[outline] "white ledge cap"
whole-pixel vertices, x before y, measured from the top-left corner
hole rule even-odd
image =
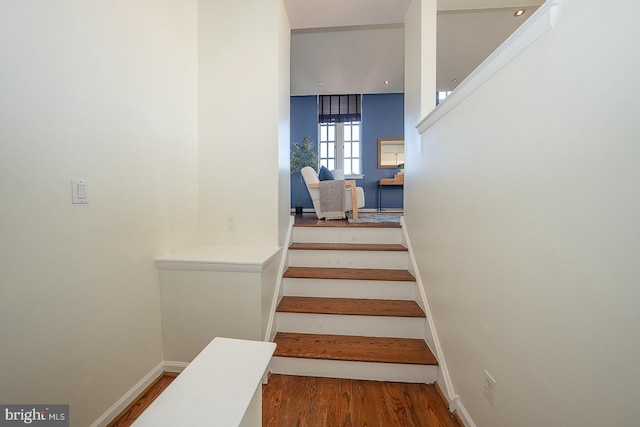
[[[261,272],[265,266],[280,252],[281,248],[277,247],[229,246],[196,246],[178,252],[157,258],[156,263],[159,270],[185,270],[208,271],[253,272]]]
[[[139,417],[132,425],[138,427],[203,427],[207,426],[226,427],[235,427],[246,424],[242,422],[245,415],[255,394],[259,393],[262,377],[276,348],[276,343],[242,340],[216,337]]]

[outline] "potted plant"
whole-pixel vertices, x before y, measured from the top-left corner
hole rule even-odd
[[[399,172],[394,175],[394,179],[404,181],[404,170],[405,168],[404,163],[401,163],[397,165],[398,171]]]
[[[295,209],[296,215],[302,214],[302,208],[300,198],[300,190],[304,185],[302,176],[300,172],[302,168],[308,166],[313,168],[317,173],[318,165],[318,157],[316,148],[314,142],[307,136],[299,143],[294,143],[290,158],[290,168],[291,174],[300,173],[300,185],[297,192],[297,197]]]

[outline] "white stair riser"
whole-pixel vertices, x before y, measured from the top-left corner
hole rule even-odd
[[[350,298],[373,299],[408,300],[415,300],[416,284],[414,282],[373,281],[361,280],[309,279],[300,279],[286,278],[283,282],[283,291],[286,296],[320,297],[329,298]]]
[[[408,269],[408,252],[353,251],[329,250],[290,250],[288,253],[288,265],[298,267],[321,267],[344,268],[368,268],[391,269]]]
[[[394,244],[401,243],[402,236],[402,232],[401,228],[379,228],[357,227],[293,227],[293,242],[316,243],[381,243]]]
[[[311,376],[382,381],[431,384],[437,380],[438,366],[385,363],[357,362],[283,357],[274,356],[270,364],[269,369],[272,373],[305,376]]]
[[[300,313],[277,313],[277,330],[281,332],[316,334],[349,335],[377,337],[414,338],[424,339],[426,323],[425,318],[411,318],[376,316],[342,315],[312,314]]]

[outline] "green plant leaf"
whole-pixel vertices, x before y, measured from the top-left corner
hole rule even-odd
[[[290,168],[291,173],[300,172],[302,168],[309,166],[318,171],[318,156],[315,144],[310,138],[309,136],[304,137],[302,142],[293,144],[293,148],[291,151],[290,163],[291,169]]]

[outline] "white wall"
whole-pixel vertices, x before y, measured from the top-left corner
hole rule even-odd
[[[421,29],[421,0],[415,0],[411,2],[404,25],[404,81],[405,85],[404,90],[404,104],[405,126],[404,132],[406,157],[405,167],[409,167],[412,147],[418,147],[419,136],[416,126],[423,116],[421,109],[421,78],[420,69],[421,47],[420,39]]]
[[[160,276],[163,352],[164,360],[189,363],[216,337],[222,337],[252,340],[261,340],[264,335],[261,326],[261,273],[217,271],[201,271],[161,270]]]
[[[407,187],[406,220],[453,383],[471,417],[479,427],[544,426],[639,426],[640,408],[636,401],[640,374],[640,265],[637,254],[640,246],[640,167],[640,126],[636,115],[640,109],[640,82],[634,77],[640,69],[640,56],[636,54],[640,28],[635,21],[640,8],[636,1],[624,0],[613,5],[597,0],[563,0],[555,27],[423,134],[419,153],[420,167]],[[494,408],[483,395],[483,372],[486,368],[497,379],[497,402]]]
[[[538,9],[539,4],[535,6],[527,5],[525,14],[520,17],[514,17],[514,11],[525,5],[519,4],[510,8],[503,6],[499,8],[449,12],[439,11],[437,19],[437,57],[437,79],[436,86],[438,91],[451,91],[461,82],[497,48]],[[545,3],[541,0],[537,0],[538,3]]]
[[[279,148],[284,147],[283,140],[288,140],[288,105],[282,100],[289,95],[288,79],[284,79],[279,74],[284,66],[288,67],[288,27],[281,0],[249,0],[238,2],[219,0],[200,0],[199,5],[199,159],[200,221],[202,244],[241,246],[276,246],[279,239],[279,227],[287,223],[282,217],[289,214],[280,199],[287,194],[280,188],[283,166],[279,156]],[[234,229],[228,230],[229,219],[233,219]],[[287,49],[284,56],[281,49]]]
[[[279,62],[278,75],[279,83],[278,147],[278,155],[279,189],[278,198],[279,202],[278,209],[278,246],[284,246],[289,244],[285,240],[290,220],[291,194],[290,187],[291,176],[290,169],[290,86],[291,30],[283,0],[277,3],[278,11],[278,54]]]
[[[435,105],[435,86],[436,54],[435,47],[437,11],[435,0],[413,0],[410,5],[404,25],[404,71],[405,75],[404,100],[404,133],[406,166],[405,171],[405,180],[410,181],[413,173],[420,167],[419,154],[420,136],[416,126],[423,116],[423,110],[430,111]],[[429,332],[426,338],[427,343],[431,349],[436,350],[429,326],[425,329]],[[412,200],[406,197],[406,189],[412,187],[408,184],[405,188],[405,196],[404,205],[411,204]],[[430,103],[424,96],[425,92],[434,93]],[[424,308],[425,303],[419,293],[418,303]]]
[[[0,337],[0,403],[70,403],[72,426],[88,426],[161,361],[158,280],[153,258],[197,242],[197,1],[131,1],[24,0],[3,2],[0,17]],[[71,204],[71,178],[88,179],[91,203],[85,206]]]
[[[405,180],[411,180],[412,174],[420,168],[419,157],[419,135],[416,127],[420,120],[435,107],[436,77],[436,44],[437,22],[437,0],[413,0],[409,8],[404,26],[405,88],[404,86],[405,100],[405,127],[404,131],[406,158]],[[404,207],[413,202],[405,193]],[[410,189],[412,185],[408,185],[405,189]]]

